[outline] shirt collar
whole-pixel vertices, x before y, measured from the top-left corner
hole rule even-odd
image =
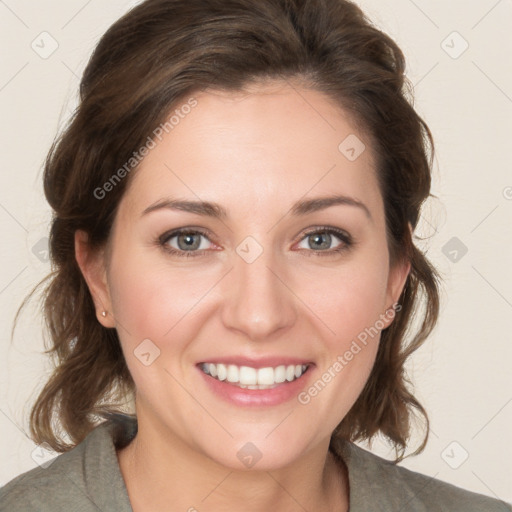
[[[135,416],[123,414],[114,413],[104,416],[110,420],[97,427],[98,431],[93,443],[86,451],[86,467],[90,468],[89,480],[92,494],[100,497],[104,502],[96,504],[102,509],[109,510],[113,499],[118,511],[132,511],[128,498],[128,495],[116,455],[116,449],[120,449],[130,443],[137,433],[137,421]],[[349,488],[349,511],[387,511],[395,504],[389,498],[395,493],[389,487],[389,470],[393,471],[394,465],[391,461],[382,460],[380,465],[375,462],[376,457],[370,453],[354,444],[333,436],[329,448],[338,460],[344,462],[348,470]],[[116,484],[107,490],[105,486],[105,479],[112,481]]]

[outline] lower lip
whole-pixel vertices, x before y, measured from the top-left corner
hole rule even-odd
[[[306,385],[314,365],[310,365],[304,374],[300,377],[291,382],[287,381],[273,388],[267,389],[255,389],[241,388],[226,381],[221,381],[206,374],[198,366],[197,368],[210,390],[214,393],[230,403],[239,406],[274,406],[284,403],[297,396]]]

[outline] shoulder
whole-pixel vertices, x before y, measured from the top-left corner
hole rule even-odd
[[[117,462],[113,440],[113,424],[104,422],[91,431],[85,439],[71,450],[57,456],[40,467],[28,471],[16,477],[0,489],[0,511],[40,512],[47,511],[70,511],[85,512],[101,510],[110,510],[113,504],[117,505],[116,510],[130,510],[127,506],[127,495]]]
[[[37,467],[22,474],[13,479],[0,489],[0,510],[20,510],[24,511],[41,510],[62,510],[67,505],[71,511],[74,505],[76,490],[84,488],[84,473],[81,462],[84,458],[85,446],[87,439],[68,452],[62,454],[47,462],[42,466]]]
[[[351,510],[406,510],[410,512],[434,512],[438,511],[461,512],[512,512],[512,506],[502,501],[462,489],[446,482],[412,471],[380,457],[354,444],[334,440],[332,445],[336,454],[341,455],[347,466],[349,472],[350,498]]]

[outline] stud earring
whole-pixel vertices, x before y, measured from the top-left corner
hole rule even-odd
[[[102,311],[102,316],[105,317],[106,317],[106,313],[107,315],[106,311]]]

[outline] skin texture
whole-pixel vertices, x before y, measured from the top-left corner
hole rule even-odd
[[[211,91],[195,95],[198,105],[145,157],[120,204],[107,253],[89,253],[84,233],[76,231],[76,256],[95,301],[99,323],[118,330],[125,358],[137,388],[136,403],[139,431],[134,441],[117,455],[134,510],[284,510],[346,510],[348,505],[347,468],[337,466],[328,451],[330,435],[360,394],[375,360],[380,334],[372,339],[306,406],[294,398],[276,406],[238,407],[212,394],[195,364],[228,356],[294,356],[313,362],[304,386],[308,388],[347,350],[360,332],[371,326],[398,300],[411,266],[405,263],[390,270],[382,196],[378,187],[369,140],[331,100],[319,92],[281,82],[253,85],[243,93]],[[157,241],[168,230],[184,227],[204,228],[212,234],[209,238],[199,235],[201,255],[189,258],[170,255]],[[144,209],[165,197],[216,202],[227,210],[228,218],[220,220],[178,210],[163,209],[141,216]],[[367,205],[371,220],[360,207],[338,205],[302,216],[293,216],[289,210],[296,201],[334,194],[348,195]],[[334,234],[324,250],[307,231],[326,225],[348,232],[356,243],[337,255],[331,251],[345,243]],[[367,149],[352,162],[337,147],[351,133],[365,143]],[[147,338],[159,348],[161,355],[146,367],[133,352]],[[250,264],[235,250],[250,235],[264,251]],[[249,441],[263,454],[257,464],[248,470],[236,454]],[[166,243],[185,252],[175,236]],[[384,329],[393,318],[384,320]]]

